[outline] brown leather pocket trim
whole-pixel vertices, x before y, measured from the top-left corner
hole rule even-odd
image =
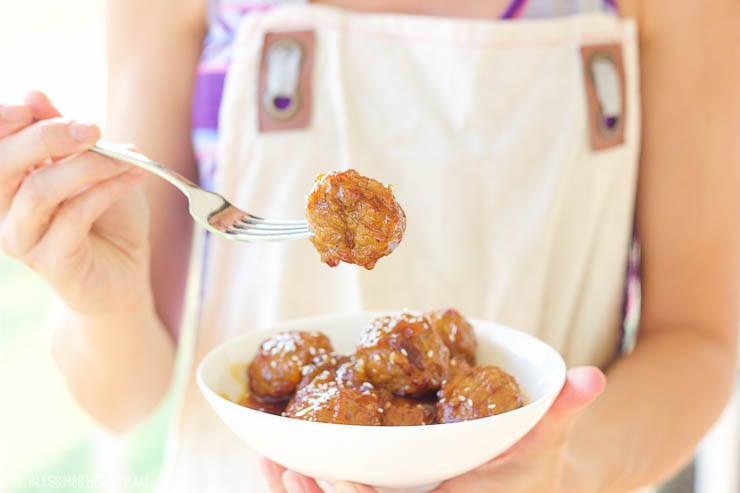
[[[305,128],[310,124],[312,105],[312,74],[315,50],[315,35],[313,31],[267,32],[264,37],[260,63],[257,100],[259,124],[259,132],[268,132],[300,129]],[[300,53],[300,66],[297,84],[294,93],[277,96],[268,93],[268,54],[270,50],[280,46],[298,49]]]
[[[581,53],[588,107],[591,146],[593,150],[601,150],[623,144],[624,140],[626,113],[626,99],[625,76],[621,43],[581,46]],[[621,108],[617,116],[605,115],[597,93],[594,69],[594,64],[600,59],[611,61],[616,69],[618,79],[621,103]]]

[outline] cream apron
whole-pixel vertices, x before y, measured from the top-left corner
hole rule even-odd
[[[243,244],[210,238],[202,311],[195,352],[195,365],[214,346],[233,336],[285,319],[341,311],[456,307],[467,316],[492,320],[535,334],[559,350],[570,365],[608,365],[617,352],[627,254],[631,236],[640,132],[637,43],[634,23],[601,14],[518,22],[476,21],[397,15],[362,15],[321,6],[298,4],[246,16],[240,26],[226,83],[220,119],[220,167],[215,188],[242,208],[275,219],[301,218],[305,196],[317,174],[348,167],[392,185],[407,214],[408,226],[402,244],[370,272],[355,266],[326,267],[308,240],[282,244]],[[174,492],[267,492],[253,462],[254,454],[221,423],[192,384],[188,387],[166,481]],[[310,120],[306,128],[261,132],[258,126],[259,76],[265,32],[313,31],[315,39],[311,60]],[[620,44],[624,70],[624,142],[605,149],[593,149],[581,47],[602,44]]]

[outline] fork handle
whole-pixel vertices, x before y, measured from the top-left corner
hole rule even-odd
[[[131,150],[128,145],[108,143],[99,140],[90,150],[117,160],[123,161],[146,170],[166,180],[179,189],[184,194],[189,197],[191,188],[197,188],[197,185],[185,177],[175,171],[168,168],[163,165],[152,160],[140,153]]]

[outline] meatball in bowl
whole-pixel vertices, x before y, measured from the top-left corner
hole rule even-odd
[[[383,492],[425,492],[445,480],[463,474],[496,457],[520,439],[540,420],[557,396],[565,380],[565,364],[557,352],[539,339],[517,330],[481,320],[467,319],[453,309],[424,312],[368,312],[313,317],[285,322],[266,329],[246,333],[214,349],[202,361],[197,372],[198,386],[216,413],[250,448],[292,470],[330,483],[342,480],[372,485]]]

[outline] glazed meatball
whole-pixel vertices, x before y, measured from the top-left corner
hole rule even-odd
[[[445,380],[449,380],[457,373],[461,371],[467,370],[471,368],[471,366],[464,357],[458,356],[450,359],[450,364],[447,372],[445,376]]]
[[[336,381],[341,384],[354,388],[362,388],[364,383],[368,383],[364,371],[364,366],[361,366],[354,356],[344,356],[328,354],[318,362],[303,367],[302,371],[303,377],[296,388],[299,390],[315,380],[325,382],[332,381]]]
[[[307,197],[306,212],[309,228],[313,232],[312,243],[320,254],[322,261],[332,267],[338,265],[340,261],[359,265],[371,270],[380,258],[390,254],[400,243],[405,230],[406,220],[404,211],[396,201],[390,188],[373,179],[362,176],[353,170],[324,174],[318,176],[310,193]]]
[[[347,356],[335,355],[327,353],[316,359],[311,363],[306,365],[301,369],[302,377],[296,388],[297,391],[305,387],[315,379],[319,378],[323,381],[327,381],[334,380],[336,376],[336,371],[339,366],[350,359]]]
[[[469,322],[455,309],[447,309],[425,312],[424,314],[434,331],[438,333],[450,351],[450,355],[454,358],[459,356],[465,358],[469,364],[475,365],[475,351],[477,346],[477,342],[473,328]]]
[[[434,424],[436,421],[436,408],[434,403],[427,400],[406,398],[406,397],[393,396],[388,400],[384,401],[383,406],[384,410],[381,423],[385,426],[416,426]]]
[[[276,415],[282,415],[286,408],[287,402],[285,401],[265,401],[249,393],[245,393],[237,403],[248,408],[263,412]]]
[[[308,332],[290,331],[274,335],[262,343],[259,351],[249,367],[248,372],[250,389],[256,396],[269,400],[287,399],[295,390],[302,377],[302,368],[313,361],[333,352],[331,344],[327,336],[319,332]]]
[[[437,423],[451,423],[482,418],[510,411],[522,407],[524,403],[524,397],[515,379],[497,366],[478,366],[455,373],[452,378],[445,382],[438,393],[437,418]]]
[[[343,385],[333,380],[327,382],[320,379],[314,379],[311,383],[298,391],[289,403],[285,413],[287,417],[309,421],[338,424],[361,425],[376,426],[381,425],[381,418],[383,411],[382,404],[377,393],[370,389],[360,390]]]
[[[377,386],[384,387],[398,395],[414,395],[438,389],[449,368],[449,351],[437,333],[433,331],[425,318],[405,313],[398,316],[377,318],[362,334],[356,353],[359,362],[363,362],[368,380]]]
[[[349,387],[362,389],[368,387],[373,388],[372,384],[370,383],[366,373],[366,369],[364,361],[359,359],[353,355],[339,365],[336,370],[336,380]]]

